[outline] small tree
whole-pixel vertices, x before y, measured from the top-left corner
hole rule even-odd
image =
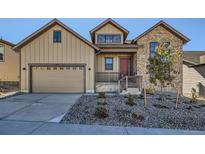
[[[161,97],[161,101],[163,100],[162,89],[168,85],[174,80],[174,76],[171,74],[172,70],[173,63],[172,58],[170,45],[166,45],[168,44],[164,42],[161,42],[157,48],[156,47],[154,57],[151,57],[148,59],[149,63],[147,66],[147,69],[150,76],[149,77],[150,83],[154,84],[155,86],[159,84],[160,84]]]
[[[174,65],[173,70],[174,71],[172,71],[175,76],[180,76],[181,72],[182,62],[182,52],[178,49],[176,47],[172,47],[171,60]],[[172,85],[174,86],[172,87],[175,87],[177,91],[176,104],[176,108],[178,108],[179,101],[180,89],[180,82],[182,81],[178,80],[174,82],[176,83]]]

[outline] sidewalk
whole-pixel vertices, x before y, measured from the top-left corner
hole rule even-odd
[[[0,134],[3,135],[30,135],[28,134],[35,135],[205,135],[205,131],[196,131],[184,130],[162,129],[154,128],[148,129],[149,128],[128,127],[104,126],[96,125],[91,125],[69,124],[49,123],[37,122],[15,121],[0,121]]]

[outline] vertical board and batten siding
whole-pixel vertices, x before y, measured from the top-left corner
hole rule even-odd
[[[123,44],[123,39],[124,41],[123,36],[123,32],[111,24],[109,23],[105,25],[101,28],[95,32],[95,42],[97,45],[97,35],[100,34],[117,34],[121,35],[121,44]]]
[[[119,53],[108,54],[104,53],[106,54],[98,54],[96,58],[97,67],[96,72],[119,72],[119,61],[120,57],[130,57],[133,55],[131,54],[125,54],[121,53],[123,54]],[[107,57],[112,57],[113,59],[113,70],[105,70],[105,58]]]
[[[183,94],[187,96],[191,96],[191,89],[194,88],[196,89],[197,93],[199,93],[199,90],[198,83],[202,81],[204,82],[205,80],[204,81],[205,75],[205,66],[192,67],[188,67],[188,65],[184,64],[183,65]]]
[[[0,62],[0,81],[5,81],[18,82],[19,80],[19,54],[15,52],[11,49],[12,47],[4,43],[1,43],[0,41],[0,45],[3,45],[4,47],[4,61],[2,62]]]
[[[94,90],[94,59],[95,53],[94,49],[84,42],[60,26],[56,25],[50,29],[42,34],[38,37],[33,40],[22,48],[21,49],[21,90],[27,92],[29,91],[29,64],[32,63],[43,63],[41,64],[50,63],[48,64],[63,63],[72,64],[77,63],[86,64],[86,91],[89,92],[93,92]],[[62,38],[61,43],[53,43],[53,31],[56,30],[61,30],[62,34]],[[89,72],[88,68],[92,69]],[[27,68],[24,71],[23,68]]]

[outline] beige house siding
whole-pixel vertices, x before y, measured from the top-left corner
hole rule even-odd
[[[2,62],[0,62],[0,81],[11,81],[18,82],[19,80],[19,57],[18,53],[16,53],[11,49],[12,47],[6,44],[0,42],[1,45],[4,45],[4,51],[5,49],[4,53],[5,53],[4,57],[4,61]]]
[[[148,62],[148,59],[150,55],[149,46],[150,42],[155,41],[159,42],[164,41],[170,42],[172,46],[182,51],[183,41],[177,37],[172,33],[168,30],[162,26],[159,26],[157,27],[142,37],[138,40],[137,39],[137,44],[140,46],[142,45],[144,47],[140,47],[138,50],[134,57],[134,70],[138,75],[142,75],[146,74],[147,69],[146,68],[146,62]],[[182,58],[181,60],[181,75],[178,76],[175,81],[180,83],[180,87],[182,88]],[[150,87],[151,85],[148,79],[149,75],[147,75],[147,86]]]
[[[191,96],[191,89],[194,88],[195,88],[198,94],[199,90],[198,83],[202,81],[203,81],[204,84],[205,78],[204,80],[205,76],[205,68],[204,66],[192,67],[188,67],[188,65],[187,64],[183,64],[183,94],[187,96]]]
[[[108,54],[104,53],[100,53],[102,54],[98,54],[96,58],[97,68],[96,72],[119,72],[119,61],[120,57],[131,57],[132,55],[133,54],[114,53],[109,53],[111,54],[107,53]],[[113,59],[113,70],[105,70],[105,58],[107,57],[112,57]]]
[[[121,44],[123,44],[123,40],[124,40],[123,36],[123,32],[111,24],[109,23],[107,24],[100,29],[96,31],[94,37],[95,35],[95,42],[97,45],[97,35],[100,34],[117,34],[121,35]]]
[[[21,90],[27,92],[29,91],[29,64],[32,63],[46,63],[53,64],[51,63],[68,64],[73,64],[75,63],[86,64],[86,92],[94,92],[94,60],[95,52],[93,48],[92,48],[84,42],[60,26],[56,25],[50,29],[42,34],[31,42],[26,45],[22,48],[21,49]],[[53,31],[56,30],[61,30],[62,34],[62,42],[60,43],[53,43]]]

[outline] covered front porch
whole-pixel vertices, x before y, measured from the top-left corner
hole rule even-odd
[[[124,93],[128,93],[128,90],[133,92],[134,93],[139,93],[142,89],[142,76],[139,76],[135,73],[133,68],[134,64],[133,59],[134,53],[101,53],[96,56],[96,73],[95,71],[96,92],[103,92]]]

